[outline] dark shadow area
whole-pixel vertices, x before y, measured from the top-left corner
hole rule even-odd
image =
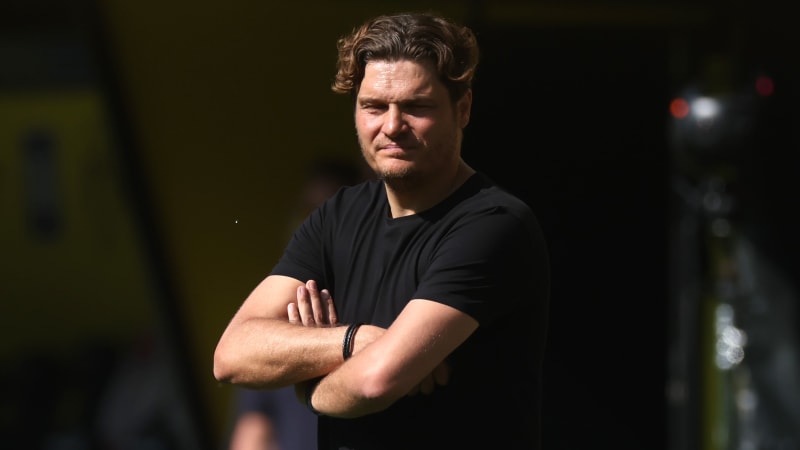
[[[796,392],[796,356],[797,292],[798,266],[790,255],[798,253],[797,220],[792,208],[798,172],[798,63],[791,55],[798,39],[769,5],[753,9],[740,4],[703,25],[684,30],[674,27],[530,26],[475,25],[483,50],[483,62],[476,81],[473,117],[465,136],[465,159],[531,204],[542,222],[550,244],[553,272],[550,335],[545,374],[544,448],[686,449],[707,448],[713,436],[765,448],[796,448],[797,436],[790,424],[800,410],[800,402],[783,399],[775,391]],[[761,106],[738,102],[712,125],[704,124],[698,132],[708,138],[720,127],[728,134],[710,155],[678,155],[670,131],[670,101],[692,85],[710,97],[744,93],[749,98],[758,96],[754,81],[766,73],[774,84],[775,92],[759,100]],[[685,178],[699,190],[705,182],[721,177],[735,207],[725,223],[736,231],[719,244],[713,234],[717,225],[700,218],[693,236],[674,234],[674,179]],[[750,337],[746,360],[737,367],[716,367],[711,337],[717,325],[707,311],[730,302],[737,314],[735,329]],[[720,295],[726,289],[735,289],[735,300]],[[673,285],[670,277],[682,272],[684,279]],[[758,408],[741,400],[745,398],[759,399]],[[719,245],[732,254],[719,257]]]
[[[656,448],[665,441],[665,412],[664,395],[667,288],[667,196],[668,154],[664,136],[669,87],[666,34],[662,32],[573,29],[482,29],[483,65],[477,80],[473,120],[465,139],[465,158],[530,203],[542,222],[549,241],[553,271],[550,335],[545,378],[545,449],[598,448],[598,443],[618,449]]]

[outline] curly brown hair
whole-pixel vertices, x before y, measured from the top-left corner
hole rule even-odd
[[[479,57],[479,51],[476,37],[471,29],[431,13],[401,13],[393,15],[382,15],[371,19],[337,41],[338,53],[337,71],[332,86],[333,91],[337,93],[349,93],[355,97],[363,80],[365,67],[368,62],[377,60],[392,61],[405,60],[433,62],[438,71],[439,77],[448,90],[450,98],[454,102],[461,98],[467,90],[471,88]]]

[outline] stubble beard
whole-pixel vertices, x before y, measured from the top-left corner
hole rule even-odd
[[[415,191],[422,187],[429,182],[429,176],[425,174],[425,170],[412,164],[407,165],[401,168],[386,168],[378,166],[375,159],[369,160],[368,155],[373,154],[365,149],[371,149],[372,142],[366,145],[359,140],[362,152],[362,155],[367,163],[372,169],[377,179],[383,181],[388,188],[398,193]],[[445,153],[449,153],[443,149],[429,148],[423,148],[422,152]],[[457,132],[449,138],[454,142],[456,146],[460,145],[460,136]]]
[[[408,191],[419,185],[422,175],[413,165],[400,168],[395,167],[389,168],[378,166],[376,161],[367,159],[367,152],[362,149],[362,155],[371,168],[377,179],[381,181],[390,189],[396,192],[403,192]]]
[[[373,171],[377,179],[383,182],[391,189],[395,191],[406,191],[417,184],[416,180],[419,178],[419,175],[413,167],[406,167],[401,169],[395,168],[390,169],[378,167],[374,167]]]
[[[359,142],[361,148],[362,156],[367,164],[371,169],[377,179],[385,183],[391,190],[405,190],[414,184],[414,179],[417,178],[413,167],[397,168],[386,168],[378,166],[376,159],[369,156],[373,154],[371,151],[371,143],[366,146],[363,142]]]
[[[419,186],[421,177],[419,175],[416,171],[409,169],[397,171],[384,171],[376,176],[383,181],[388,188],[396,192],[405,192],[413,190],[415,187]]]

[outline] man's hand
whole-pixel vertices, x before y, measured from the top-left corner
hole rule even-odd
[[[311,327],[334,327],[339,326],[338,318],[333,299],[328,291],[324,289],[320,291],[314,280],[310,280],[297,289],[297,302],[288,304],[287,310],[290,323]],[[444,361],[438,366],[407,394],[411,396],[419,393],[432,394],[437,386],[444,386],[448,384],[450,376],[450,366]],[[365,324],[361,326],[356,334],[358,338],[354,343],[352,354],[355,354],[383,335],[386,330],[380,327]],[[309,384],[305,382],[295,385],[295,392],[300,400]]]
[[[319,291],[315,280],[308,280],[305,285],[297,288],[297,303],[290,303],[287,307],[288,317],[290,323],[311,327],[334,327],[338,326],[338,318],[332,297],[326,289]]]
[[[450,368],[447,361],[443,361],[428,375],[406,395],[412,396],[419,393],[430,394],[434,391],[436,386],[444,386],[448,384],[450,376]]]

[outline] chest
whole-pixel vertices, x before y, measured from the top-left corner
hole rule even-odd
[[[415,292],[424,279],[438,248],[442,235],[441,227],[437,224],[420,220],[402,221],[398,223],[381,220],[374,220],[339,235],[330,248],[330,271],[335,285],[334,298],[341,321],[345,323],[359,321],[387,327],[414,296]]]

